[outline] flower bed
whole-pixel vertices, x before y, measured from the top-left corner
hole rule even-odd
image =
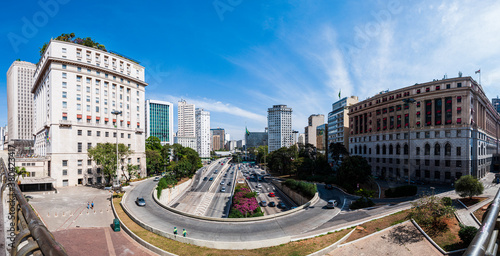
[[[263,213],[257,201],[256,197],[256,193],[251,191],[249,187],[238,184],[235,190],[231,207],[229,218],[241,218],[252,217],[263,216]]]

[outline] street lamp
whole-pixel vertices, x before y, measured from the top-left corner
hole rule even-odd
[[[410,108],[408,108],[408,184],[410,185],[411,164],[410,151],[411,153],[410,140],[411,135],[410,130],[410,123],[411,125],[410,118]],[[405,104],[409,106],[410,103],[414,103],[417,101],[412,98],[407,98],[409,99],[404,99],[402,100]]]
[[[116,133],[116,168],[116,175],[118,175],[119,171],[119,165],[118,148],[118,127],[117,122],[118,124],[118,120],[117,116],[122,114],[122,111],[119,111],[115,110],[110,113],[114,115],[115,115],[115,119],[116,121],[115,125]],[[115,183],[117,183],[117,178],[115,178]]]

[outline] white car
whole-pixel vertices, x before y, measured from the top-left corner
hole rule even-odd
[[[225,186],[224,188],[223,186],[220,190],[220,192],[225,192],[226,190]]]
[[[255,187],[259,188],[262,188],[262,185],[260,183]]]
[[[221,181],[220,185],[224,185],[226,183],[223,181]]]
[[[335,200],[329,200],[327,203],[326,207],[330,209],[334,209],[335,207],[336,205],[337,207],[337,201]]]

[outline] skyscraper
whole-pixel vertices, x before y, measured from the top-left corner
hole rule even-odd
[[[17,139],[24,140],[33,140],[33,115],[34,111],[33,106],[33,95],[31,92],[31,88],[33,84],[33,78],[36,68],[35,64],[23,61],[14,61],[7,72],[7,96],[8,116],[9,140]]]
[[[214,128],[210,131],[212,135],[212,151],[224,149],[225,141],[225,130],[222,128]]]
[[[358,103],[358,96],[352,96],[350,97],[346,97],[332,104],[332,111],[328,115],[327,138],[327,147],[332,143],[340,143],[344,145],[347,150],[349,147],[349,139],[348,141],[349,133],[349,127],[348,108],[352,105]],[[334,161],[329,154],[328,156],[328,160],[330,163]]]
[[[160,139],[162,145],[169,144],[173,145],[173,104],[169,102],[153,100],[146,100],[146,138],[154,136]]]
[[[268,151],[271,152],[278,149],[282,147],[288,147],[292,145],[294,140],[292,132],[292,109],[284,105],[273,105],[273,108],[268,108]]]
[[[35,73],[33,86],[35,117],[34,116],[35,153],[45,158],[49,176],[55,179],[55,187],[101,183],[105,182],[101,166],[87,156],[88,150],[100,143],[110,143],[115,144],[117,139],[134,153],[121,160],[121,167],[131,164],[139,167],[138,173],[145,176],[146,170],[144,124],[145,88],[147,84],[144,79],[146,70],[136,61],[116,55],[105,50],[65,41],[51,40],[42,54]],[[116,174],[120,179],[124,173],[120,171]],[[112,111],[122,111],[116,115]]]
[[[184,100],[180,100],[178,103],[178,129],[177,136],[180,137],[195,137],[195,105],[193,104],[189,104]]]
[[[197,151],[201,159],[202,158],[210,158],[210,113],[207,111],[202,110],[204,109],[197,108],[195,113],[196,119],[196,133]]]
[[[315,114],[317,115],[313,115],[309,116],[308,121],[308,126],[305,127],[305,143],[307,144],[311,144],[316,147],[319,147],[317,146],[316,135],[317,130],[316,132],[317,127],[323,124],[324,124],[324,115],[320,114]]]

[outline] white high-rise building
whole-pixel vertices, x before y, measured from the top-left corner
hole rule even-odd
[[[195,105],[193,104],[189,104],[184,100],[182,100],[178,102],[178,129],[177,136],[182,137],[195,137]]]
[[[154,100],[147,100],[145,105],[146,111],[146,121],[145,119],[146,127],[146,138],[152,136],[156,137],[160,140],[162,145],[168,144],[172,145],[174,144],[173,137],[173,104],[169,102]]]
[[[6,131],[7,127],[0,127],[0,150],[4,150],[4,146],[6,135]]]
[[[202,158],[210,158],[210,144],[211,140],[210,133],[210,112],[204,110],[197,107],[196,112],[196,135],[197,147],[197,151],[201,159]]]
[[[35,73],[33,86],[31,91],[34,95],[35,123],[34,129],[35,137],[35,153],[46,158],[49,177],[55,178],[55,187],[85,184],[105,183],[105,179],[100,166],[89,158],[87,153],[88,149],[100,143],[110,143],[115,144],[118,137],[118,142],[128,146],[133,153],[122,160],[118,166],[137,165],[142,176],[146,175],[145,140],[144,131],[145,109],[145,69],[135,61],[99,49],[65,41],[51,40],[40,59]],[[119,115],[111,114],[114,110],[123,112]],[[119,171],[116,175],[121,178],[124,171]]]
[[[284,105],[273,105],[273,108],[268,108],[268,151],[271,152],[278,149],[282,147],[288,147],[293,145],[294,140],[292,130],[292,109]]]
[[[34,111],[33,106],[33,94],[31,93],[36,65],[32,63],[23,61],[14,61],[7,72],[7,96],[8,116],[9,136],[9,140],[17,139],[24,140],[33,140],[33,115]]]

